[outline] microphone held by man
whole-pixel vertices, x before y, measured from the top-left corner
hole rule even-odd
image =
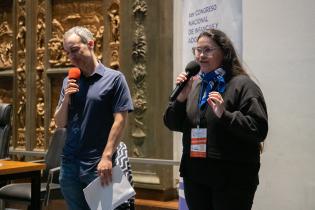
[[[81,72],[79,68],[72,67],[74,68],[70,68],[68,72],[68,85],[69,89],[68,87],[69,94],[73,94],[79,91],[79,87],[77,83],[77,81],[80,77],[81,76]],[[71,96],[70,95],[70,99],[69,104],[72,104],[72,100],[73,100]]]

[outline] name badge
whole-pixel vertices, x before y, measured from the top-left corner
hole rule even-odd
[[[206,153],[207,135],[207,129],[205,128],[193,128],[191,131],[191,142],[190,157],[206,158]]]

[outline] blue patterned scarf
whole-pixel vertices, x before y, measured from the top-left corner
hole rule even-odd
[[[199,97],[199,105],[198,103],[200,110],[207,102],[208,96],[211,91],[216,91],[220,93],[223,93],[225,90],[225,81],[223,75],[224,77],[225,71],[221,68],[219,68],[215,70],[207,73],[202,72],[200,73],[200,77],[202,81],[201,83],[201,87]]]

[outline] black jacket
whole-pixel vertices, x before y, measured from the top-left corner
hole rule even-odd
[[[182,103],[177,101],[171,102],[168,106],[164,116],[164,123],[170,130],[182,132],[183,136],[182,140],[183,144],[183,149],[182,166],[183,160],[189,161],[191,129],[197,127],[198,119],[200,115],[200,127],[207,127],[207,160],[221,160],[226,162],[247,163],[254,163],[259,164],[260,160],[260,144],[266,137],[268,131],[267,110],[263,95],[259,87],[246,75],[240,75],[231,78],[227,83],[225,92],[222,95],[224,100],[225,108],[223,115],[219,119],[213,112],[211,107],[206,107],[204,111],[199,111],[198,105],[198,101],[200,86],[200,79],[194,80],[191,91],[186,102]]]

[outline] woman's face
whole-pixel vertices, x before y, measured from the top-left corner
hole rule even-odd
[[[223,56],[224,58],[223,53],[220,47],[210,38],[206,36],[201,36],[197,42],[197,45],[195,49],[194,47],[194,53],[196,60],[200,65],[201,67],[201,71],[206,72],[210,72],[222,66]]]

